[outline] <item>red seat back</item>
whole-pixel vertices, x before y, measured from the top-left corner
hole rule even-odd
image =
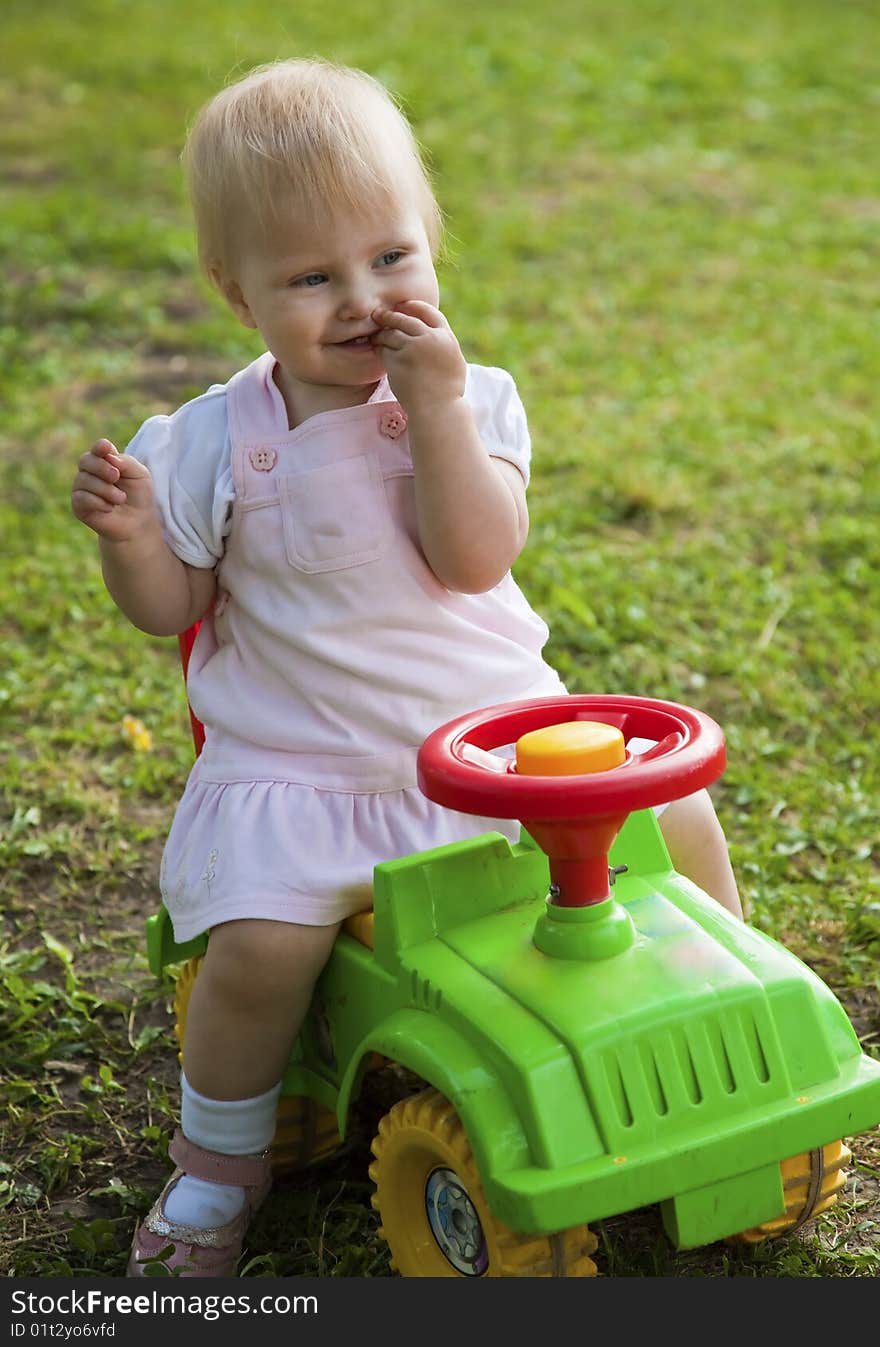
[[[178,637],[184,680],[186,677],[192,648],[201,623],[197,622]],[[194,714],[188,702],[189,714],[196,756],[200,754],[205,738],[205,733],[203,725]]]

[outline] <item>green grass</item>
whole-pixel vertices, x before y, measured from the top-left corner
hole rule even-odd
[[[184,127],[198,106],[230,73],[282,55],[320,53],[369,68],[401,95],[430,154],[451,234],[442,301],[470,359],[510,367],[527,402],[535,445],[531,538],[516,575],[552,627],[550,654],[574,691],[632,691],[695,703],[719,719],[728,736],[730,768],[715,794],[752,920],[807,958],[844,1000],[869,1052],[880,1046],[880,900],[876,848],[879,656],[878,256],[876,11],[858,0],[745,0],[733,7],[678,0],[551,0],[548,5],[393,0],[367,25],[353,0],[280,9],[266,0],[117,1],[6,0],[0,97],[2,304],[0,311],[0,639],[2,1022],[7,1110],[0,1147],[0,1270],[16,1276],[119,1273],[133,1222],[163,1175],[176,1078],[166,985],[156,988],[145,969],[141,923],[154,905],[158,851],[191,756],[175,646],[130,630],[104,595],[92,537],[70,517],[67,499],[76,457],[101,433],[123,444],[142,420],[225,378],[260,349],[198,281],[177,162]],[[602,1225],[602,1266],[614,1276],[873,1276],[880,1256],[877,1138],[862,1138],[846,1202],[814,1232],[767,1249],[670,1252],[653,1211]],[[366,1150],[377,1107],[367,1099],[348,1153],[274,1194],[252,1237],[248,1274],[387,1275],[370,1208]],[[140,716],[153,734],[153,751],[137,753],[121,731],[124,714]]]

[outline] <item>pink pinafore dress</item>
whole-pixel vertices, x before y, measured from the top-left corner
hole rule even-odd
[[[373,865],[495,829],[515,840],[519,824],[458,814],[430,803],[416,786],[416,753],[427,733],[458,714],[498,703],[564,692],[563,684],[540,655],[548,631],[509,574],[490,592],[477,595],[451,593],[433,575],[419,546],[406,418],[384,379],[365,405],[318,414],[290,431],[269,352],[232,378],[226,389],[234,494],[231,525],[217,569],[218,598],[200,631],[190,661],[187,692],[208,736],[174,817],[162,862],[161,887],[179,942],[222,922],[248,917],[323,925],[370,906]]]

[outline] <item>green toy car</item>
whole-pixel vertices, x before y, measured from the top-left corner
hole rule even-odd
[[[498,832],[375,867],[374,909],[345,923],[286,1072],[275,1150],[279,1164],[320,1158],[340,1140],[366,1070],[389,1059],[421,1078],[425,1088],[390,1107],[373,1142],[374,1201],[396,1270],[407,1276],[588,1276],[596,1273],[591,1222],[656,1203],[674,1246],[688,1248],[731,1237],[752,1241],[793,1230],[835,1201],[849,1153],[840,1139],[874,1127],[880,1119],[880,1065],[864,1055],[842,1005],[816,975],[779,943],[734,918],[673,869],[651,806],[710,785],[725,768],[723,735],[711,719],[679,704],[638,698],[571,696],[501,706],[463,717],[430,736],[419,755],[419,785],[436,802],[479,815],[520,818],[526,831],[513,847]],[[176,946],[165,911],[147,923],[151,968],[187,961],[178,984],[179,1035],[204,939]],[[634,754],[625,745],[643,737],[657,746]]]

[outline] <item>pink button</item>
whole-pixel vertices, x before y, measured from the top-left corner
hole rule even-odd
[[[386,410],[380,415],[378,427],[381,434],[390,439],[397,439],[405,432],[407,425],[407,416],[401,408]]]
[[[275,449],[269,448],[254,448],[249,451],[249,457],[251,464],[256,471],[265,472],[271,471],[274,467],[277,460],[277,453]]]

